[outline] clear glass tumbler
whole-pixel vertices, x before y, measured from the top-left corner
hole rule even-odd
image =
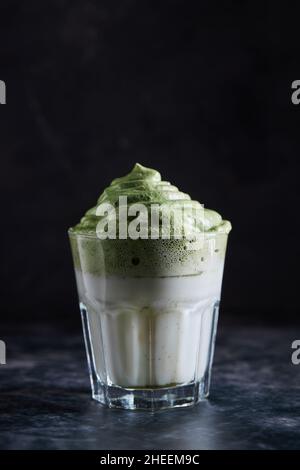
[[[206,237],[201,248],[187,249],[179,267],[162,258],[162,253],[172,253],[172,241],[148,240],[101,240],[94,236],[75,233],[70,229],[69,234],[72,249],[93,398],[104,405],[113,408],[154,410],[193,405],[208,396],[218,316],[223,271],[227,239],[227,234],[215,233]],[[164,243],[162,251],[160,243]]]

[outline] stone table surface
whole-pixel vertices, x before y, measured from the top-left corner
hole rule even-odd
[[[220,325],[217,340],[210,399],[194,407],[154,413],[138,411],[134,412],[106,409],[91,399],[85,354],[82,337],[79,332],[45,325],[33,327],[16,325],[0,329],[0,338],[6,342],[7,352],[7,364],[0,366],[0,449],[165,449],[300,449],[300,367],[291,363],[291,342],[300,337],[299,328],[231,327]]]

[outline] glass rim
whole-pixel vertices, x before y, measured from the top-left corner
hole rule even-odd
[[[107,240],[116,241],[137,241],[141,240],[146,241],[165,241],[163,242],[170,241],[181,241],[185,240],[188,241],[188,239],[183,237],[181,238],[165,238],[167,239],[159,238],[145,238],[132,239],[129,237],[125,239],[114,238],[112,239],[108,238],[103,240],[98,237],[96,233],[92,233],[80,232],[74,231],[74,227],[70,227],[67,231],[69,237],[77,238],[78,237],[85,238],[102,241],[109,241]],[[213,232],[202,232],[204,239],[209,239],[216,238],[220,236],[224,236],[228,237],[229,233],[223,232],[211,231]]]

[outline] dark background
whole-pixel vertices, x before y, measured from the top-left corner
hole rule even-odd
[[[299,277],[299,186],[300,108],[291,104],[291,82],[300,78],[299,49],[299,11],[292,2],[214,1],[75,0],[28,1],[0,0],[0,79],[5,80],[7,88],[7,104],[0,107],[0,164],[2,196],[1,303],[2,320],[46,319],[79,321],[76,292],[66,228],[75,224],[113,178],[128,173],[135,162],[158,169],[164,177],[232,222],[233,228],[229,241],[223,288],[222,317],[243,321],[250,319],[266,322],[299,321],[298,293]]]

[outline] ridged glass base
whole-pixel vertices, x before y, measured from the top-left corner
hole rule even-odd
[[[87,308],[83,303],[80,304],[85,342],[87,354],[92,392],[92,397],[97,401],[110,408],[118,408],[130,410],[155,410],[191,406],[206,398],[209,392],[211,369],[217,324],[219,302],[216,302],[198,316],[190,318],[190,314],[183,316],[184,326],[194,326],[194,322],[199,327],[196,333],[196,342],[194,346],[198,348],[197,358],[186,354],[190,351],[188,338],[184,345],[178,341],[174,345],[177,360],[167,361],[165,371],[172,367],[177,371],[181,371],[180,377],[184,377],[188,369],[194,377],[189,381],[176,384],[171,382],[167,385],[144,386],[137,384],[133,386],[128,386],[124,382],[136,372],[126,355],[130,350],[130,345],[126,348],[122,342],[122,335],[116,336],[109,336],[111,341],[107,344],[105,353],[100,315]],[[150,356],[145,361],[140,350],[135,351],[141,361],[136,364],[141,375],[147,370],[153,373],[154,352],[152,347]],[[117,325],[120,317],[116,316],[108,319],[113,326]],[[129,335],[133,327],[131,323],[125,323],[128,329],[124,331],[123,335]],[[171,345],[169,349],[164,350],[165,358],[170,359],[172,350]],[[115,352],[118,345],[118,339],[123,346],[123,354]],[[181,354],[186,359],[181,370],[177,365],[182,358]],[[123,384],[117,385],[111,378],[122,378]],[[160,372],[160,361],[158,356],[156,372]],[[142,338],[145,328],[141,328],[139,332]],[[173,327],[173,316],[169,326]],[[195,361],[191,370],[191,361]],[[192,332],[192,328],[188,328],[188,332]],[[107,334],[112,332],[107,328]],[[136,374],[137,382],[140,377]],[[140,346],[141,350],[145,341]],[[121,325],[124,330],[124,322]],[[135,357],[131,356],[133,362]]]
[[[208,396],[208,384],[198,382],[166,388],[146,389],[128,389],[117,386],[102,385],[98,383],[94,385],[93,399],[110,408],[115,408],[131,410],[146,410],[155,411],[165,409],[192,406],[204,399]]]

